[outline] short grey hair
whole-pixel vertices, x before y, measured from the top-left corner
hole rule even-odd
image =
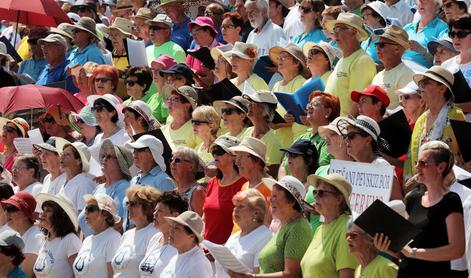
[[[273,120],[275,116],[276,108],[276,106],[271,105],[273,104],[265,103],[258,103],[262,105],[263,105],[263,115],[265,119],[268,123],[271,123]]]
[[[190,163],[194,164],[195,168],[195,176],[198,171],[203,169],[204,165],[202,161],[199,157],[195,150],[188,147],[179,147],[171,154],[175,155],[176,154],[182,154]]]
[[[267,0],[249,0],[244,4],[246,5],[250,4],[255,3],[259,11],[265,11],[268,15],[269,8],[269,4]]]

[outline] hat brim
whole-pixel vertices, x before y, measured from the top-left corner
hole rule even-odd
[[[342,195],[351,213],[350,199],[350,196],[347,196],[347,192],[344,192],[343,187],[337,183],[328,179],[327,178],[312,174],[307,177],[307,181],[309,185],[310,186],[317,187],[318,182],[321,181],[326,183],[330,185],[335,187]]]
[[[240,146],[234,146],[229,149],[235,153],[240,152],[245,152],[250,154],[260,159],[265,163],[266,163],[265,158],[258,154],[258,153],[247,147],[242,145],[238,145]]]
[[[40,149],[48,151],[54,152],[58,154],[58,153],[57,149],[52,146],[52,145],[45,143],[40,143],[39,144],[35,144],[31,145],[36,149]]]
[[[355,29],[359,32],[360,36],[360,41],[364,41],[364,40],[368,39],[369,35],[363,28],[358,28],[358,26],[353,25],[351,22],[343,20],[337,20],[339,19],[335,20],[330,20],[325,23],[326,27],[326,28],[329,32],[333,32],[333,28],[335,27],[335,24],[344,24],[349,26]]]
[[[119,150],[120,146],[116,145],[115,145],[109,140],[104,140],[101,147],[99,152],[100,156],[102,155],[104,150],[108,149],[112,149],[114,153],[117,158],[118,164],[121,171],[124,174],[128,177],[132,176],[129,169],[132,165],[127,165],[126,160],[123,155],[121,150]]]
[[[56,148],[59,154],[62,155],[63,152],[65,147],[70,145],[72,147],[78,152],[82,163],[82,171],[83,173],[87,173],[89,170],[89,160],[83,151],[77,148],[71,143],[66,140],[62,141],[60,141],[56,142]]]
[[[121,217],[115,214],[114,214],[108,210],[103,209],[103,207],[100,207],[100,205],[94,195],[90,194],[87,194],[83,196],[85,203],[90,203],[92,202],[97,204],[100,209],[100,210],[104,210],[110,213],[112,216],[114,220],[115,224],[120,222],[121,221]]]
[[[3,130],[3,128],[6,124],[11,123],[17,127],[21,133],[22,135],[22,137],[24,137],[26,136],[26,132],[22,126],[9,119],[1,117],[0,118],[0,130]]]
[[[450,85],[448,85],[446,81],[435,75],[430,73],[431,72],[426,72],[424,73],[418,73],[413,75],[413,79],[416,84],[419,85],[419,82],[426,78],[429,78],[441,84],[446,86],[449,89],[453,96],[454,98],[454,94]]]
[[[115,26],[105,27],[107,26],[103,27],[103,32],[107,33],[108,35],[112,29],[117,30],[123,34],[127,36],[132,36],[132,34],[123,30],[124,29]]]
[[[162,8],[168,5],[176,3],[182,3],[185,1],[181,0],[173,0],[169,1],[165,3],[160,4],[156,7],[157,9]]]
[[[304,153],[297,150],[293,148],[281,148],[280,151],[286,152],[291,154],[300,155],[304,155]]]
[[[96,34],[96,30],[95,29],[95,33],[91,32],[90,30],[83,27],[79,25],[72,25],[71,23],[70,27],[73,31],[73,29],[78,29],[86,32],[92,35],[98,40],[100,40],[100,36],[99,38],[98,34]]]
[[[225,53],[218,48],[216,47],[215,47],[210,50],[211,57],[213,58],[213,59],[216,64],[218,59],[221,55],[229,64],[231,64],[231,60],[227,57],[226,57]]]
[[[161,170],[165,172],[166,170],[166,165],[163,156],[163,154],[159,154],[157,150],[148,146],[145,145],[139,142],[135,141],[136,142],[129,142],[125,144],[125,147],[129,149],[136,149],[149,148],[152,154],[154,160],[161,169]]]
[[[410,45],[408,41],[403,41],[396,38],[392,36],[387,33],[383,33],[382,35],[377,35],[373,36],[373,40],[375,38],[383,38],[394,42],[395,43],[396,43],[403,47],[405,50],[410,49]]]
[[[271,178],[262,178],[262,181],[272,192],[274,184],[275,185],[277,185],[283,188],[289,192],[296,200],[302,210],[304,210],[305,206],[304,201],[305,200],[297,198],[294,194],[291,193],[290,189],[286,187],[286,186]]]
[[[180,219],[177,217],[165,217],[167,221],[172,221],[187,227],[192,231],[198,240],[198,244],[199,243],[203,241],[203,237],[194,229],[185,222]]]
[[[213,106],[219,115],[222,116],[222,109],[223,109],[225,104],[227,104],[231,105],[235,107],[245,114],[247,114],[248,113],[244,111],[244,109],[237,104],[228,100],[218,100],[220,101],[215,101],[213,102]]]
[[[36,196],[36,198],[37,204],[41,207],[44,202],[48,201],[52,201],[56,203],[64,210],[74,226],[76,232],[77,230],[78,232],[78,227],[77,214],[76,210],[71,203],[60,197],[59,196],[46,193],[41,193]]]
[[[303,72],[299,73],[303,75],[309,73],[309,69],[307,68],[306,63],[293,54],[291,50],[287,48],[279,46],[275,46],[271,48],[270,47],[269,54],[270,59],[277,67],[278,65],[278,61],[277,63],[278,58],[281,53],[281,52],[285,52],[289,53],[291,57],[292,57],[299,62],[302,66],[303,70]]]
[[[174,87],[169,86],[165,88],[164,87],[163,94],[166,99],[168,97],[174,92],[183,97],[189,102],[192,107],[192,109],[195,109],[197,107],[197,103],[183,94],[182,95],[181,91]]]
[[[54,27],[53,27],[49,30],[49,34],[50,33],[58,34],[67,38],[71,40],[74,38],[69,34],[66,32]]]

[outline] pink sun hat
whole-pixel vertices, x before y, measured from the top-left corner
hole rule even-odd
[[[188,22],[188,27],[190,30],[191,31],[195,24],[196,25],[202,27],[209,27],[213,32],[215,38],[218,34],[218,33],[215,28],[213,20],[209,17],[203,16],[199,16],[194,20],[189,23]]]
[[[167,70],[171,67],[175,65],[176,65],[176,61],[171,56],[167,55],[164,55],[160,56],[151,62],[151,64],[150,64],[152,68],[156,67],[157,65],[161,65],[163,68],[163,70]]]

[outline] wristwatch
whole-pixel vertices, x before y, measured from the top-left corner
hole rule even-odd
[[[411,257],[415,259],[416,257],[417,248],[413,247],[415,248],[412,248],[412,252]]]

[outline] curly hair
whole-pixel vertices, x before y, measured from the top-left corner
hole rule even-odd
[[[143,212],[146,216],[147,220],[149,223],[153,221],[153,215],[154,209],[157,203],[157,201],[161,195],[160,191],[151,186],[135,185],[128,189],[126,195],[129,201],[135,201],[139,202],[142,206]]]

